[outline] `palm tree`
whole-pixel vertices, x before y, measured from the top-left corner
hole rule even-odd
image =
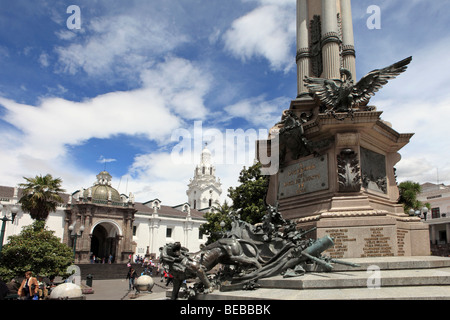
[[[403,204],[405,213],[408,213],[411,208],[416,210],[424,207],[421,201],[417,200],[417,196],[421,193],[421,188],[420,184],[415,182],[409,181],[405,181],[398,185],[400,197],[399,198],[399,203]]]
[[[45,221],[47,218],[50,212],[56,211],[57,205],[64,202],[59,194],[66,191],[61,188],[62,179],[58,178],[54,179],[49,173],[43,177],[41,175],[34,178],[23,178],[28,182],[19,184],[19,187],[23,188],[23,194],[19,202],[22,206],[22,210],[29,213],[32,219],[40,221]]]

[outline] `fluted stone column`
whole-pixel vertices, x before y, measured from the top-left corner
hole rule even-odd
[[[296,59],[297,65],[298,87],[298,96],[308,92],[307,88],[304,85],[304,80],[305,76],[310,76],[310,62],[309,39],[309,30],[308,23],[309,19],[308,8],[307,0],[297,0],[297,54]]]
[[[322,0],[322,46],[323,68],[323,78],[332,79],[340,79],[340,53],[339,44],[340,42],[337,15],[337,11],[336,0]]]
[[[343,49],[342,55],[343,61],[343,67],[351,72],[353,80],[356,80],[356,63],[355,61],[356,57],[354,43],[354,38],[352,18],[351,0],[341,0],[341,15],[342,19]]]

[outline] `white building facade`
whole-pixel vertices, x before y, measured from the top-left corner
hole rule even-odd
[[[50,213],[45,226],[70,247],[76,246],[75,263],[90,263],[94,256],[101,261],[112,256],[115,262],[128,262],[131,255],[133,262],[137,255],[159,257],[159,248],[168,243],[179,242],[191,252],[199,251],[201,246],[205,244],[207,240],[200,232],[200,226],[206,222],[202,212],[191,208],[189,203],[176,206],[163,205],[160,200],[156,199],[143,203],[135,202],[133,194],[128,195],[120,194],[111,185],[111,177],[108,172],[104,171],[97,175],[97,181],[90,187],[86,189],[82,188],[71,194],[61,194],[64,204],[60,205],[55,212]],[[23,227],[34,223],[29,214],[22,211],[18,202],[22,194],[19,188],[0,186],[0,202],[3,206],[2,215],[10,215],[12,206],[16,206],[20,209],[13,223],[6,222],[3,244],[6,244],[9,236],[19,234]],[[80,236],[74,241],[74,234]]]
[[[431,209],[425,216],[422,211],[421,216],[429,226],[430,234],[431,248],[434,255],[450,255],[450,187],[442,184],[424,183],[426,184],[421,185],[422,191],[417,199],[423,203],[430,203]]]

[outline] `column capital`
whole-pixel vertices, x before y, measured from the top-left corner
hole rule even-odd
[[[311,56],[310,49],[308,48],[301,48],[297,51],[296,58],[297,63],[300,59],[305,58],[310,58]]]
[[[321,43],[322,49],[326,44],[331,43],[338,43],[338,44],[342,43],[342,41],[338,33],[333,31],[323,34]]]

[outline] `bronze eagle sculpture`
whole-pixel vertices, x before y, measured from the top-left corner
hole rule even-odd
[[[346,69],[340,69],[341,79],[329,79],[305,77],[305,87],[307,87],[310,93],[315,95],[320,101],[325,108],[324,112],[335,115],[336,112],[349,112],[351,115],[357,108],[367,106],[370,99],[378,91],[390,80],[395,78],[406,70],[408,65],[412,60],[412,56],[382,69],[377,69],[370,72],[366,75],[355,85],[350,71]]]

